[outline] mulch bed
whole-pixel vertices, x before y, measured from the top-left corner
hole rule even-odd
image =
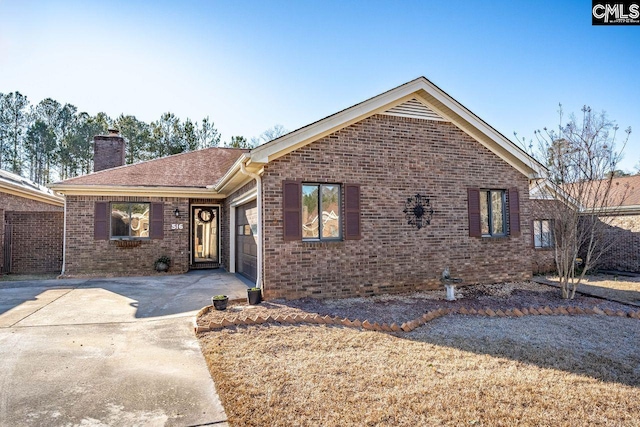
[[[231,302],[225,311],[208,310],[196,319],[198,326],[207,326],[211,322],[217,322],[229,317],[282,316],[297,314],[315,314],[325,316],[364,320],[390,324],[395,323],[399,325],[416,318],[429,311],[441,308],[457,309],[462,308],[479,310],[488,308],[494,310],[511,308],[540,307],[547,307],[553,308],[570,305],[574,307],[589,308],[596,306],[603,310],[608,309],[615,311],[630,312],[633,308],[623,304],[578,294],[573,300],[563,300],[559,289],[547,285],[531,282],[519,282],[488,285],[474,285],[456,289],[456,301],[446,301],[444,290],[420,292],[404,295],[386,295],[369,297],[340,299],[335,300],[306,298],[288,301],[282,300],[267,301],[255,306],[250,306],[243,302]]]

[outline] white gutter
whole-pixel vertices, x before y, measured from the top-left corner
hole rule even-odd
[[[262,236],[263,232],[262,215],[262,184],[260,175],[247,171],[244,162],[240,162],[240,169],[242,173],[256,180],[257,191],[258,231],[257,256],[257,267],[256,282],[255,286],[258,288],[262,288],[262,265],[263,253]]]
[[[67,199],[65,195],[64,199],[63,230],[63,245],[62,262],[62,266],[61,270],[60,277],[63,277],[65,273],[66,265],[66,241],[67,209]]]
[[[221,188],[236,174],[239,169],[240,171],[246,161],[249,157],[247,153],[243,153],[234,163],[225,174],[225,175],[218,180],[215,184],[205,186],[208,189],[215,189],[217,192]]]
[[[53,205],[59,206],[63,206],[63,198],[54,194],[49,194],[43,191],[33,190],[8,182],[0,181],[0,189],[9,194]]]
[[[128,186],[106,185],[89,185],[55,184],[50,187],[60,193],[67,195],[85,195],[116,196],[131,195],[138,196],[181,197],[206,198],[223,199],[226,195],[215,192],[215,190],[202,187],[174,187],[160,186],[156,187],[148,186]]]

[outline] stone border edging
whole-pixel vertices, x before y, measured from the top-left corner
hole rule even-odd
[[[419,317],[399,325],[395,323],[391,324],[356,320],[351,320],[347,318],[333,317],[328,315],[322,316],[315,314],[301,314],[257,316],[225,316],[222,320],[215,322],[210,322],[209,326],[195,326],[195,333],[214,331],[229,327],[267,324],[280,325],[305,324],[317,324],[334,325],[367,330],[385,332],[410,332],[428,322],[443,316],[451,314],[474,315],[490,317],[521,317],[529,315],[594,315],[635,318],[640,320],[640,310],[625,312],[621,310],[601,309],[597,306],[583,308],[576,306],[561,306],[552,308],[548,306],[540,307],[533,306],[525,308],[496,309],[486,308],[477,310],[473,308],[469,309],[462,307],[456,309],[446,308],[441,308],[429,311]],[[199,311],[198,316],[210,310],[212,306],[208,306]]]

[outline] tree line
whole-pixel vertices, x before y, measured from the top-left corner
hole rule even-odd
[[[187,118],[183,120],[168,111],[157,120],[149,123],[139,120],[134,116],[122,114],[114,119],[102,112],[92,115],[85,112],[79,112],[77,107],[71,104],[63,104],[49,97],[33,106],[26,96],[17,91],[6,94],[0,93],[0,168],[28,178],[42,185],[88,173],[93,170],[93,136],[100,134],[106,134],[111,127],[117,129],[126,141],[126,163],[131,164],[178,153],[221,145],[221,137],[212,120],[207,116],[199,122]],[[250,140],[242,136],[234,136],[222,145],[237,148],[251,148],[278,137],[287,132],[281,125],[277,125]]]

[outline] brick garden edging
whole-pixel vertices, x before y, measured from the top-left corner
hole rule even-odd
[[[576,306],[563,306],[552,308],[546,306],[544,307],[512,308],[504,310],[498,309],[494,310],[489,308],[476,310],[463,307],[455,309],[443,308],[429,311],[419,317],[399,325],[395,323],[391,324],[356,320],[351,320],[347,318],[333,317],[328,315],[322,316],[315,314],[301,314],[257,316],[226,316],[220,321],[210,322],[209,326],[195,326],[196,333],[218,330],[228,327],[268,324],[277,325],[306,324],[316,324],[335,325],[374,331],[387,332],[410,332],[430,321],[449,314],[475,315],[490,317],[521,317],[529,315],[594,315],[635,318],[640,320],[640,310],[627,312],[620,310],[601,309],[597,306],[583,308]],[[207,306],[198,313],[199,316],[209,310],[212,306]]]

